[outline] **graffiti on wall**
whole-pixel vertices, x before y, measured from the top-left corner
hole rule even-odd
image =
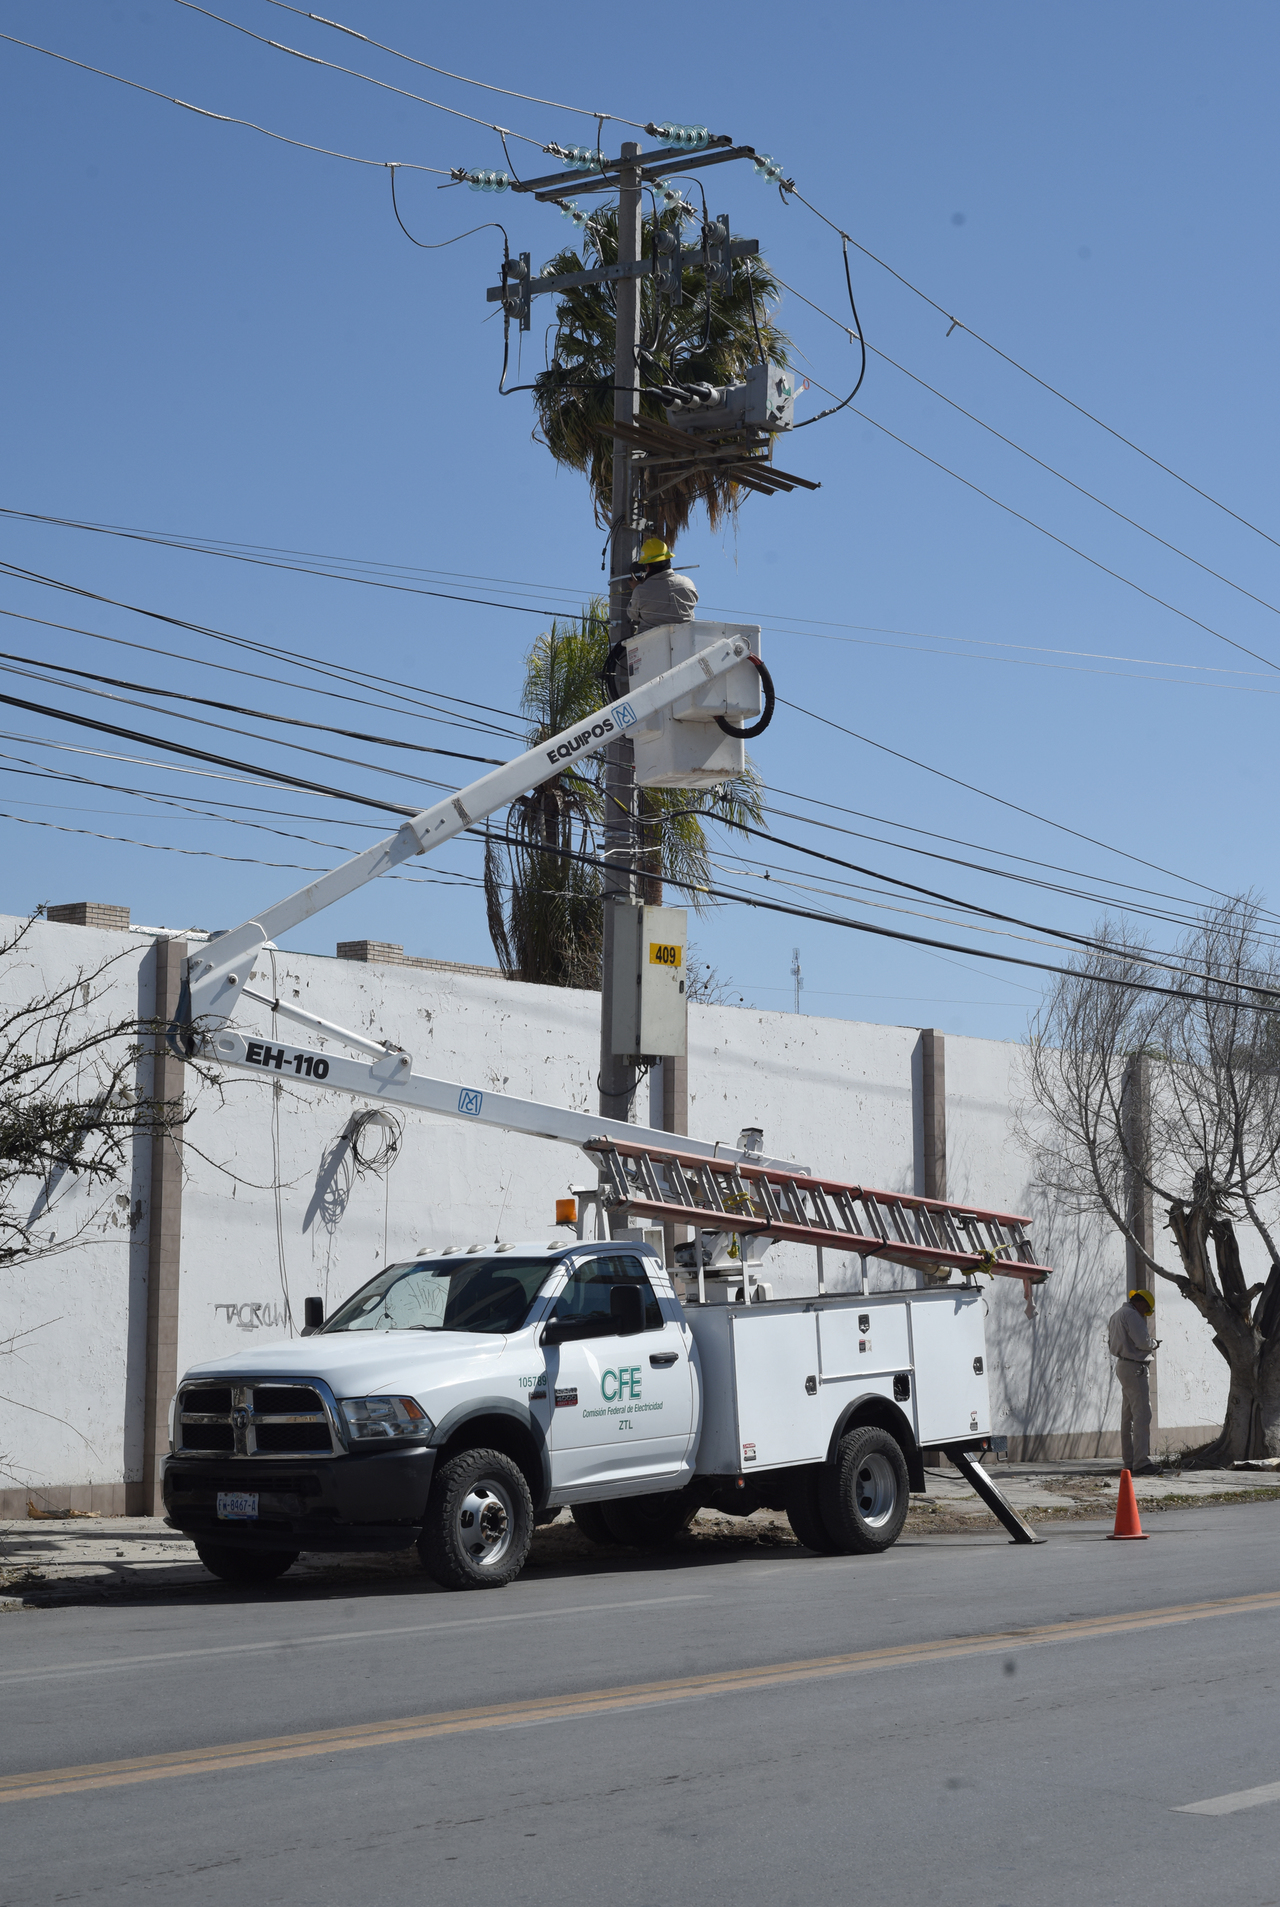
[[[243,1331],[253,1331],[263,1328],[281,1330],[289,1328],[289,1315],[286,1305],[278,1301],[270,1302],[214,1303],[215,1316],[223,1314],[227,1323]]]

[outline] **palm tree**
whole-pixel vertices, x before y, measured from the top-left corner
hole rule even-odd
[[[703,274],[690,268],[683,273],[683,303],[674,306],[650,275],[638,280],[641,311],[641,417],[664,418],[662,400],[648,386],[705,382],[717,386],[739,381],[761,357],[786,366],[791,343],[767,315],[781,289],[759,257],[734,262],[731,291],[708,294]],[[549,367],[534,382],[534,400],[542,437],[557,462],[588,475],[599,524],[609,523],[612,479],[612,436],[616,308],[614,283],[603,284],[571,288],[559,294],[554,349]],[[684,529],[696,504],[704,504],[711,528],[736,510],[741,491],[734,481],[707,470],[695,472],[647,502],[646,516],[669,543]],[[617,209],[593,215],[584,232],[589,259],[567,249],[548,262],[545,272],[559,276],[617,262]],[[683,226],[676,211],[659,213],[657,227],[680,239]],[[643,221],[641,254],[651,255],[655,220]]]
[[[489,931],[500,964],[507,976],[550,985],[596,988],[600,982],[602,939],[602,883],[600,866],[604,801],[599,761],[588,757],[510,804],[504,832],[487,831],[484,875]],[[664,881],[678,884],[681,897],[701,913],[709,903],[697,892],[712,882],[710,850],[699,816],[717,819],[727,826],[761,825],[763,791],[754,770],[707,791],[642,790],[639,854],[644,900],[660,903]],[[522,701],[530,748],[591,716],[605,703],[601,675],[610,646],[607,603],[595,597],[577,619],[555,620],[528,653]]]

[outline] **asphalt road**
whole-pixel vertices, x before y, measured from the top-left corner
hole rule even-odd
[[[1106,1543],[1101,1525],[1060,1525],[1041,1548],[1014,1549],[997,1536],[905,1539],[883,1559],[817,1559],[804,1552],[741,1552],[664,1564],[603,1553],[600,1564],[534,1572],[506,1591],[467,1596],[375,1586],[249,1592],[216,1587],[201,1597],[29,1611],[0,1618],[0,1904],[182,1900],[183,1907],[323,1907],[350,1900],[443,1907],[497,1898],[533,1904],[889,1901],[959,1907],[1205,1906],[1280,1903],[1280,1504],[1163,1512],[1145,1543]],[[1231,1801],[1229,1813],[1179,1810],[1272,1783],[1276,1796]]]

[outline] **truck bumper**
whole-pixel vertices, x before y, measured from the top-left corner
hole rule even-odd
[[[412,1547],[421,1531],[436,1453],[427,1448],[296,1462],[168,1457],[163,1472],[163,1497],[169,1525],[194,1537],[223,1545],[261,1549],[304,1549],[323,1552],[390,1550]],[[251,1522],[219,1520],[217,1513],[217,1494],[230,1491],[258,1493],[259,1517]]]

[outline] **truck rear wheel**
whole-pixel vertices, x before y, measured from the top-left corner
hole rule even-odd
[[[210,1572],[222,1580],[233,1583],[263,1583],[277,1579],[291,1567],[300,1552],[260,1550],[224,1545],[196,1543],[198,1558]]]
[[[817,1497],[822,1517],[842,1553],[879,1553],[890,1547],[901,1533],[909,1507],[909,1475],[901,1447],[891,1434],[873,1425],[851,1429],[841,1440],[833,1462],[824,1468]]]
[[[831,1555],[841,1553],[843,1546],[828,1527],[822,1510],[821,1493],[825,1470],[825,1466],[806,1466],[791,1477],[787,1492],[786,1513],[793,1532],[800,1543],[816,1553]]]
[[[666,1548],[687,1529],[700,1507],[687,1488],[677,1491],[647,1495],[607,1502],[601,1506],[605,1527],[615,1542],[640,1549],[656,1550]]]
[[[481,1589],[505,1586],[518,1575],[527,1558],[533,1534],[533,1504],[526,1479],[516,1463],[503,1453],[486,1448],[462,1451],[442,1467],[435,1478],[418,1547],[424,1567],[436,1582],[449,1589]]]

